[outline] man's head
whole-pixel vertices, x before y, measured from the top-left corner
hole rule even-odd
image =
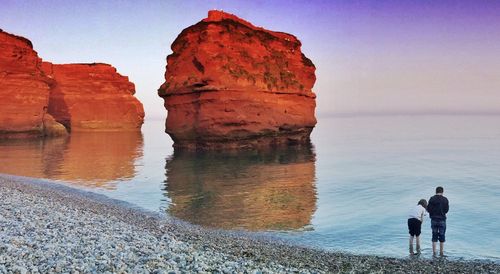
[[[443,187],[439,186],[437,187],[436,188],[436,194],[443,194],[444,190]]]

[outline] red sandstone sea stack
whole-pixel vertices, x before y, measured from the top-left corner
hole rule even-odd
[[[198,23],[183,30],[172,44],[172,54],[168,56],[165,77],[166,81],[159,89],[159,95],[164,99],[168,115],[166,123],[166,131],[174,141],[174,146],[178,148],[197,149],[242,148],[273,145],[309,143],[309,136],[316,123],[314,114],[316,97],[312,90],[315,80],[315,66],[301,51],[301,42],[294,36],[286,33],[270,31],[256,26],[233,15],[219,11],[210,11],[207,18]]]
[[[71,131],[109,131],[120,130],[133,131],[140,130],[144,116],[143,105],[134,97],[135,85],[129,81],[128,77],[120,75],[112,65],[99,63],[85,64],[53,64],[44,62],[42,66],[43,71],[50,77],[55,80],[51,87],[50,98],[48,108],[49,113],[58,121]]]
[[[63,135],[67,134],[65,128],[60,124],[54,121],[53,117],[47,113],[48,107],[50,88],[49,86],[53,81],[42,72],[41,67],[42,60],[39,58],[30,41],[22,37],[10,34],[0,30],[0,136],[7,137],[21,137],[55,135]]]
[[[106,64],[53,64],[42,61],[34,50],[31,42],[25,38],[0,31],[0,137],[4,138],[34,136],[66,135],[68,131],[99,130],[103,131],[128,130],[135,131],[139,130],[143,122],[144,112],[142,105],[133,95],[135,91],[134,84],[129,81],[127,77],[118,74],[115,68]]]

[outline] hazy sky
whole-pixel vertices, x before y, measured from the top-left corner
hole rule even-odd
[[[220,9],[237,15],[257,25],[272,30],[288,32],[297,36],[303,43],[303,51],[317,66],[317,80],[314,90],[318,96],[318,116],[331,113],[414,112],[500,112],[500,1],[479,0],[463,1],[385,1],[381,0],[365,1],[234,1],[47,1],[0,0],[0,27],[8,32],[27,37],[44,60],[56,63],[87,62],[109,62],[136,84],[137,96],[143,103],[148,117],[164,117],[163,100],[156,95],[156,90],[163,82],[167,54],[171,54],[170,45],[183,29],[205,18],[209,9]]]

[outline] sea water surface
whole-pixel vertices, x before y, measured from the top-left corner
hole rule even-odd
[[[171,139],[164,132],[163,121],[146,120],[141,133],[73,133],[70,137],[42,140],[0,141],[0,173],[45,178],[126,201],[150,210],[164,212],[198,225],[209,227],[266,232],[303,245],[350,253],[405,257],[408,251],[407,212],[422,198],[429,199],[433,194],[436,186],[443,186],[450,203],[447,225],[446,254],[452,258],[500,260],[500,116],[423,115],[419,116],[385,116],[321,117],[313,133],[311,146],[253,152],[196,154],[173,152]],[[427,217],[422,227],[423,257],[431,257],[431,238],[430,221]]]

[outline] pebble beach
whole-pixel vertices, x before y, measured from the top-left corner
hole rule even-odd
[[[433,259],[415,258],[391,258],[375,256],[364,256],[332,252],[297,246],[270,237],[246,233],[200,228],[161,214],[141,210],[129,204],[108,198],[104,196],[40,180],[4,175],[0,175],[0,273],[500,273],[500,263],[484,260],[459,261],[440,258]]]

